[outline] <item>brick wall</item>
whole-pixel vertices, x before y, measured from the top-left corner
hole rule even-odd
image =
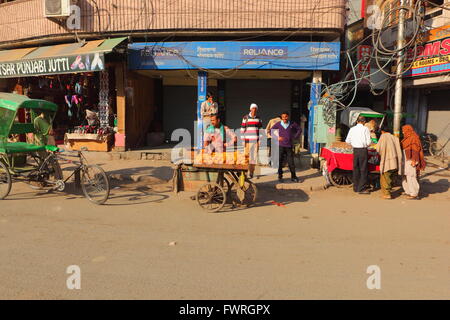
[[[130,35],[134,33],[172,31],[181,32],[198,31],[209,32],[240,30],[303,30],[309,32],[317,30],[326,30],[341,33],[344,29],[346,10],[344,0],[190,0],[78,0],[78,4],[81,10],[82,19],[81,30],[77,30],[79,35],[98,33],[106,34],[110,33]],[[13,2],[0,4],[0,44],[8,43],[12,41],[69,36],[73,35],[73,31],[66,29],[64,22],[61,26],[56,20],[51,20],[43,17],[43,0],[18,0]]]

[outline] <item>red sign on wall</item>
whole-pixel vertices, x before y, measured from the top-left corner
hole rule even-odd
[[[358,69],[359,75],[366,75],[370,74],[370,60],[372,49],[372,47],[368,45],[361,45],[359,46],[358,47],[357,56],[357,60],[359,64]]]

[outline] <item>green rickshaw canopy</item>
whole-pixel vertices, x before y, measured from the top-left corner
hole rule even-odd
[[[13,133],[24,133],[33,132],[33,123],[15,123],[18,110],[22,108],[29,109],[32,111],[32,120],[34,121],[35,117],[38,116],[37,111],[42,111],[46,113],[46,117],[50,123],[53,122],[58,106],[52,102],[36,99],[31,99],[25,96],[9,93],[0,93],[0,143],[4,144],[9,135]]]
[[[347,127],[351,127],[354,126],[359,116],[364,116],[367,118],[384,118],[384,114],[377,112],[376,112],[369,108],[363,107],[351,107],[342,111],[341,116],[341,123],[347,126]]]
[[[16,94],[8,93],[0,93],[0,108],[5,108],[14,111],[16,111],[21,108],[25,108],[33,110],[41,110],[45,111],[56,112],[59,107],[55,104],[45,100],[35,99],[31,99],[25,96]]]

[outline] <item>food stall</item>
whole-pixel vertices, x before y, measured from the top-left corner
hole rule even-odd
[[[215,152],[211,153],[204,150],[190,151],[190,158],[178,161],[173,180],[174,190],[177,193],[181,191],[193,191],[193,186],[196,191],[196,196],[192,198],[197,201],[200,207],[209,212],[218,212],[229,202],[233,207],[244,206],[249,206],[255,203],[257,195],[257,189],[254,183],[249,180],[246,174],[249,168],[249,160],[247,155],[243,151],[225,152],[221,153]],[[192,178],[199,181],[194,182]]]
[[[322,166],[322,171],[324,176],[328,183],[334,186],[339,187],[352,186],[353,152],[352,146],[344,142],[335,142],[321,149],[321,157],[325,160]],[[369,108],[348,108],[341,113],[341,123],[349,129],[351,127],[355,125],[358,117],[363,115],[366,119],[375,121],[377,127],[382,127],[386,115],[374,111]],[[368,149],[368,154],[369,182],[376,184],[375,182],[379,176],[379,166],[380,158],[378,153],[376,150],[376,139],[372,139],[373,144]]]

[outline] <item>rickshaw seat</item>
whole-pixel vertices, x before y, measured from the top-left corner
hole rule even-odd
[[[7,154],[22,153],[30,153],[34,152],[45,151],[46,150],[46,146],[40,146],[23,142],[17,142],[13,143],[7,143],[4,148],[0,148],[0,152],[3,152],[2,151]]]

